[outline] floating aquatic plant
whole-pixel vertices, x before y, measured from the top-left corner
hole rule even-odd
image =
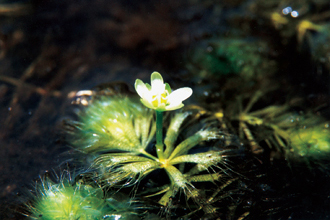
[[[80,121],[72,123],[76,129],[72,132],[74,139],[71,144],[78,150],[94,156],[92,167],[97,168],[98,181],[107,186],[127,187],[137,185],[150,174],[159,170],[167,174],[161,177],[163,181],[150,188],[136,193],[146,197],[159,196],[158,203],[165,206],[170,206],[172,200],[179,192],[183,192],[187,199],[192,198],[198,205],[204,202],[200,192],[193,183],[202,182],[216,182],[224,175],[219,164],[224,164],[227,151],[214,145],[217,141],[220,145],[225,135],[216,127],[204,127],[183,140],[179,138],[182,126],[192,113],[188,111],[181,111],[165,118],[169,120],[164,140],[163,137],[163,111],[177,109],[183,106],[182,101],[189,97],[192,92],[190,88],[182,88],[172,92],[168,84],[164,84],[161,75],[153,72],[151,86],[137,79],[135,86],[143,104],[139,103],[133,98],[118,96],[102,96],[95,100],[83,111],[79,113]],[[151,109],[155,109],[156,115],[156,121],[154,115]],[[156,138],[156,144],[153,143]]]

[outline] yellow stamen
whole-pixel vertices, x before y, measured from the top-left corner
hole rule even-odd
[[[159,95],[160,94],[154,95],[152,96],[152,100],[151,102],[153,106],[157,107],[163,104],[165,104],[166,107],[167,103],[167,93],[168,93],[166,90],[165,92]]]

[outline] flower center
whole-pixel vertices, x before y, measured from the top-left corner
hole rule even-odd
[[[164,105],[166,106],[167,105],[167,101],[168,91],[165,90],[163,93],[154,95],[152,96],[152,100],[151,102],[154,107],[156,107]]]

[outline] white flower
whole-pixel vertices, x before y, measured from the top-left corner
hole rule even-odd
[[[141,102],[147,107],[159,111],[166,111],[175,110],[180,108],[184,106],[182,102],[192,95],[192,89],[188,87],[181,88],[176,90],[172,92],[170,87],[168,83],[164,83],[162,76],[157,72],[153,72],[151,75],[151,87],[148,83],[144,83],[139,78],[135,82],[135,88],[138,94],[141,98]]]

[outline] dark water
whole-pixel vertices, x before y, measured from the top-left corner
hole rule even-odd
[[[191,86],[195,93],[189,102],[200,106],[212,112],[224,111],[228,132],[238,137],[244,146],[244,156],[232,157],[233,168],[244,176],[235,186],[239,192],[233,196],[231,207],[221,217],[231,219],[329,219],[329,173],[327,157],[330,149],[302,160],[298,155],[289,156],[291,151],[286,148],[270,146],[269,142],[273,127],[263,124],[260,128],[253,123],[247,124],[260,148],[256,147],[241,129],[237,116],[257,93],[262,93],[248,112],[252,112],[272,106],[287,106],[284,111],[273,117],[267,118],[267,122],[277,125],[291,117],[295,120],[300,117],[303,122],[295,124],[295,128],[326,125],[329,118],[329,68],[330,34],[328,30],[330,6],[327,0],[283,1],[242,0],[222,1],[164,0],[160,1],[100,0],[32,1],[0,1],[0,124],[0,219],[23,219],[20,210],[21,201],[27,201],[26,191],[33,188],[33,182],[46,172],[57,169],[71,159],[70,148],[63,139],[62,120],[74,117],[73,110],[70,104],[75,91],[89,89],[106,82],[122,81],[131,86],[137,77],[147,82],[150,72],[159,71],[173,87]],[[308,139],[325,140],[324,148],[330,145],[327,137],[312,136]]]

